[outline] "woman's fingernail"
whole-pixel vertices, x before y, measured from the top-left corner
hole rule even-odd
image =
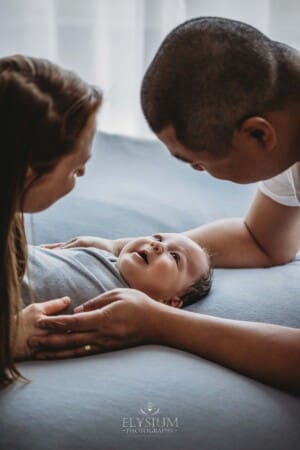
[[[69,304],[70,302],[70,298],[68,297],[64,297],[63,300],[64,305],[65,304]]]
[[[74,312],[82,312],[84,310],[83,306],[79,306],[75,308],[74,307]]]

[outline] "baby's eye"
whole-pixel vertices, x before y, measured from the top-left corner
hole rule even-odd
[[[162,236],[158,234],[154,234],[156,235],[153,235],[153,238],[158,241],[161,242],[162,240]]]
[[[180,261],[180,257],[179,254],[178,254],[174,252],[170,252],[171,256],[173,257],[176,262],[177,266],[179,262]]]

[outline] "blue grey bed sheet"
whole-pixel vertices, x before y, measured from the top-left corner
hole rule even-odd
[[[21,372],[32,380],[28,385],[17,384],[0,392],[0,449],[32,450],[127,449],[217,450],[248,449],[294,450],[300,446],[300,401],[297,397],[243,376],[194,355],[162,346],[143,346],[110,353],[60,361],[24,362],[18,365]],[[98,235],[106,237],[132,236],[162,231],[179,231],[223,217],[238,216],[245,214],[256,189],[256,185],[240,186],[214,179],[205,174],[192,171],[189,167],[171,157],[160,143],[100,133],[96,137],[92,159],[88,166],[86,175],[71,194],[46,211],[27,218],[27,229],[32,243],[56,242],[78,235]],[[300,258],[285,266],[266,269],[215,270],[212,294],[187,309],[195,312],[230,318],[266,322],[300,328]]]

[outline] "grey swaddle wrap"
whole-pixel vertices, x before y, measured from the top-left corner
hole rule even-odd
[[[28,246],[28,269],[23,281],[21,293],[24,307],[32,302],[41,302],[65,296],[71,297],[71,305],[61,314],[72,313],[73,308],[98,295],[109,290],[120,287],[128,287],[128,285],[120,273],[117,267],[117,257],[108,252],[91,247],[87,248],[80,247],[69,249],[58,249],[50,250],[39,247]]]

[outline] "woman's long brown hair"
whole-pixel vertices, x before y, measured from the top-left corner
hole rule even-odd
[[[73,73],[62,69],[46,60],[18,55],[0,59],[0,127],[1,133],[0,142],[2,166],[0,178],[0,342],[0,385],[6,385],[22,376],[15,366],[14,361],[12,344],[16,334],[15,318],[21,307],[20,300],[20,282],[24,274],[27,260],[26,243],[22,214],[22,204],[25,179],[28,167],[32,167],[39,176],[52,169],[62,156],[73,151],[79,136],[91,115],[95,113],[101,105],[102,97],[100,91],[86,83]]]

